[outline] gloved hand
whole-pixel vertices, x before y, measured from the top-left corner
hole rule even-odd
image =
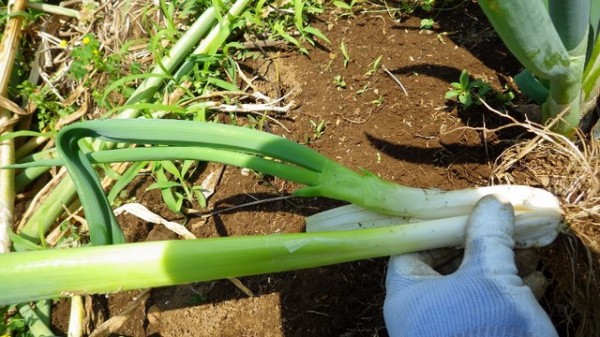
[[[558,335],[549,318],[537,301],[531,291],[518,276],[514,260],[512,232],[514,227],[514,213],[511,205],[493,196],[486,196],[477,203],[468,220],[464,258],[458,270],[447,276],[440,275],[430,267],[431,255],[425,253],[405,254],[391,257],[387,273],[386,286],[387,291],[384,307],[384,316],[389,335],[393,337],[407,336],[414,337],[450,337],[454,336],[471,337],[485,337],[500,336],[505,337],[528,336],[550,337]]]

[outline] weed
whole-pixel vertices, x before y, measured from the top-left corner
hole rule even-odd
[[[71,65],[70,72],[76,79],[81,80],[92,70],[99,70],[111,74],[115,74],[118,68],[119,58],[115,55],[104,60],[100,52],[100,42],[93,34],[85,34],[81,40],[81,44],[72,49],[71,54],[73,61]]]
[[[366,92],[369,88],[369,84],[366,84],[365,86],[358,90],[356,92],[357,95],[360,95]]]
[[[266,120],[266,114],[261,115],[259,119],[255,118],[253,115],[249,114],[246,116],[248,120],[248,126],[251,128],[257,129],[258,130],[263,131],[264,127],[264,124]]]
[[[257,1],[253,9],[243,14],[243,19],[240,23],[247,32],[257,36],[263,36],[268,39],[281,39],[297,47],[300,52],[308,55],[308,51],[303,45],[305,41],[314,46],[317,38],[329,44],[329,39],[320,30],[307,24],[309,16],[321,13],[323,12],[323,2],[312,0],[311,1],[299,0],[287,1],[272,5],[268,4],[264,1]],[[291,27],[295,28],[296,32],[292,31]]]
[[[378,98],[372,101],[371,100],[371,104],[375,105],[377,107],[381,106],[383,104],[384,100],[383,94],[382,96],[381,94]]]
[[[452,89],[445,93],[445,100],[451,100],[456,98],[466,109],[474,104],[479,104],[478,99],[480,97],[485,97],[492,89],[490,85],[481,80],[471,80],[467,70],[463,70],[459,78],[459,82],[452,82],[451,85]]]
[[[343,39],[340,45],[340,50],[344,58],[343,64],[345,69],[348,65],[349,64],[350,58],[349,52],[346,45]]]
[[[207,302],[208,300],[208,296],[203,294],[192,294],[188,300],[188,305],[193,306],[197,306]]]
[[[362,2],[362,0],[352,0],[348,3],[344,1],[336,0],[334,1],[333,2],[334,6],[346,12],[341,13],[341,17],[348,16],[353,16],[356,10],[355,7],[357,3]]]
[[[324,134],[326,126],[326,122],[322,120],[318,124],[314,121],[310,119],[310,123],[312,127],[312,140],[316,140],[318,139]]]
[[[183,202],[186,201],[190,203],[197,202],[201,208],[206,207],[206,199],[204,195],[202,186],[194,185],[187,181],[197,168],[196,162],[191,160],[186,160],[180,163],[176,163],[169,161],[162,161],[155,164],[153,169],[156,182],[147,187],[147,190],[159,189],[163,200],[170,210],[176,213],[180,213],[183,206]],[[169,178],[167,174],[169,174],[173,178]]]
[[[376,73],[381,67],[381,60],[383,55],[379,55],[373,62],[369,64],[369,69],[365,74],[364,76],[366,77],[370,77]]]
[[[400,7],[403,13],[404,12],[410,14],[417,10],[417,9],[421,9],[424,11],[429,12],[433,10],[436,1],[434,0],[404,0],[400,1]]]
[[[423,29],[430,29],[434,27],[435,21],[431,18],[425,18],[420,21],[420,28]]]
[[[346,82],[344,80],[342,75],[336,75],[333,80],[333,82],[339,90],[340,89],[345,89],[347,86]]]
[[[17,311],[16,306],[2,306],[0,309],[0,333],[2,337],[6,336],[19,337],[28,337],[32,335],[28,330],[25,319],[23,319]]]
[[[446,92],[445,97],[446,100],[451,100],[456,99],[463,107],[468,108],[474,104],[479,105],[481,104],[479,98],[486,100],[494,100],[502,105],[508,105],[514,97],[514,93],[506,86],[503,92],[494,91],[488,82],[481,80],[471,80],[467,70],[463,70],[459,78],[459,81],[451,83],[452,89]]]
[[[29,100],[29,104],[36,107],[37,128],[39,131],[50,130],[55,130],[55,126],[59,119],[73,113],[76,107],[72,105],[65,105],[55,99],[51,98],[49,90],[40,89],[32,83],[25,81],[17,87],[20,96]]]

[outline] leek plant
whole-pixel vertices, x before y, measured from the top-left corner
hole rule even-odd
[[[600,0],[574,0],[570,1],[556,0],[533,0],[529,1],[511,0],[481,0],[479,4],[506,46],[526,69],[514,78],[521,90],[541,106],[541,120],[544,124],[555,118],[561,119],[552,126],[553,131],[570,136],[580,124],[581,118],[593,109],[599,94],[600,86],[600,41],[598,33],[600,21]]]
[[[92,163],[130,161],[187,159],[210,160],[252,169],[306,185],[293,193],[300,197],[322,196],[347,201],[378,214],[404,216],[381,227],[340,231],[328,228],[320,232],[128,244],[86,247],[64,250],[43,250],[0,255],[0,289],[0,303],[12,303],[73,294],[107,292],[290,270],[442,247],[459,245],[463,242],[467,216],[476,202],[486,194],[500,194],[511,202],[517,212],[516,240],[523,247],[541,246],[549,243],[557,236],[562,215],[557,199],[549,192],[524,186],[499,186],[448,192],[407,187],[385,181],[368,172],[357,173],[304,146],[277,136],[248,128],[212,123],[170,120],[123,119],[82,122],[64,128],[57,136],[57,145],[61,158],[10,166],[15,169],[30,166],[65,164],[78,190],[90,231],[90,239],[94,245],[123,242],[122,232],[104,195]],[[87,137],[96,137],[109,142],[155,145],[151,147],[126,148],[86,153],[79,147],[80,140]]]

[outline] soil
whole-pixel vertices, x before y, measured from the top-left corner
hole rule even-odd
[[[316,17],[313,25],[323,31],[332,42],[310,48],[308,55],[271,49],[265,57],[241,63],[248,77],[260,76],[256,84],[270,96],[289,94],[286,102],[295,101],[295,108],[277,119],[287,130],[277,123],[269,122],[266,128],[271,132],[305,144],[355,170],[365,169],[391,181],[406,185],[426,188],[457,189],[488,184],[495,158],[510,144],[502,134],[480,132],[463,126],[482,126],[486,109],[478,107],[463,111],[444,100],[444,94],[465,68],[473,77],[487,80],[497,91],[502,89],[520,68],[482,15],[477,4],[464,2],[460,7],[437,14],[433,29],[421,30],[419,13],[408,17],[393,18],[384,13],[367,13],[343,18],[333,12]],[[228,280],[152,289],[148,298],[114,334],[128,336],[254,336],[273,337],[314,336],[387,336],[382,315],[386,258],[381,258],[306,270],[238,278],[253,295],[249,295]],[[276,178],[259,177],[234,167],[225,167],[215,194],[210,198],[208,209],[226,210],[208,219],[189,217],[188,226],[197,237],[235,236],[304,231],[304,217],[343,204],[337,201],[316,198],[279,200],[227,211],[227,207],[288,194],[297,186]],[[90,325],[95,326],[122,311],[140,291],[92,297],[96,315]],[[145,191],[151,180],[141,176],[129,190],[130,196],[169,220],[182,221],[180,217],[167,211],[157,191]],[[127,214],[119,218],[130,241],[165,239],[175,236]],[[57,304],[54,316],[55,328],[64,334],[68,320],[68,302],[62,301]],[[346,67],[340,48],[343,41],[351,57]],[[382,70],[366,75],[380,55]],[[325,123],[324,133],[316,136],[313,124]],[[159,312],[158,318],[146,316],[150,307]],[[346,85],[343,89],[333,80],[340,75]],[[210,164],[205,171],[218,170],[220,166]],[[206,173],[198,176],[201,181]]]

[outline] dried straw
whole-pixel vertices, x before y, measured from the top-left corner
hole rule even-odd
[[[522,184],[541,187],[553,193],[560,199],[565,215],[566,230],[553,245],[541,250],[543,270],[552,282],[543,302],[560,332],[570,336],[594,336],[600,331],[600,306],[600,282],[600,235],[600,143],[579,133],[572,139],[550,132],[548,126],[544,127],[530,122],[519,122],[487,106],[492,111],[510,119],[512,126],[519,126],[534,135],[529,141],[518,143],[509,148],[497,159],[492,179],[496,182]]]

